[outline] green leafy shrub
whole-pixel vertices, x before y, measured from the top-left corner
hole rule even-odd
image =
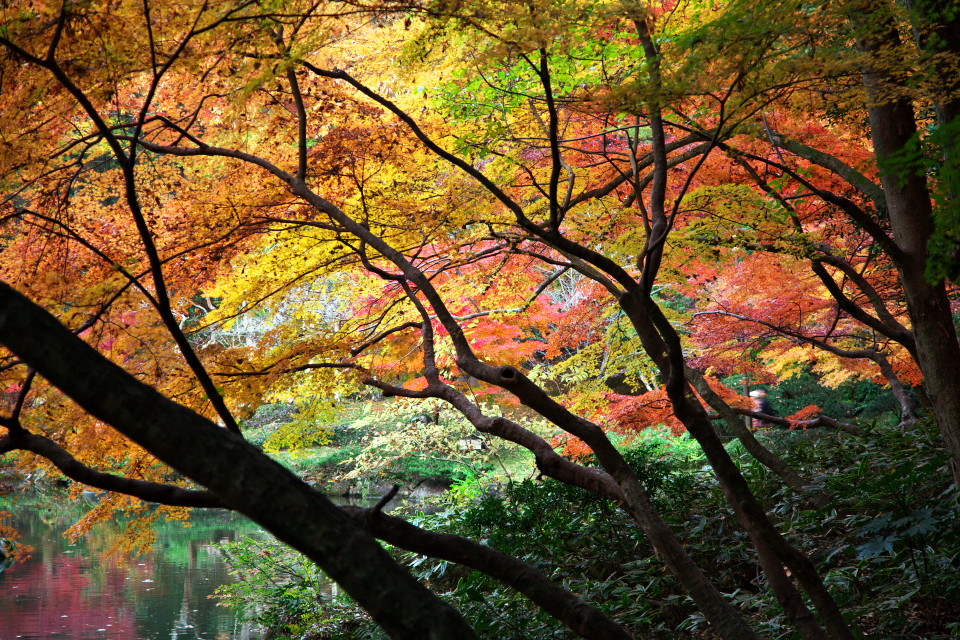
[[[691,603],[679,592],[678,587],[656,559],[638,526],[611,502],[577,488],[548,479],[539,482],[531,480],[510,484],[500,493],[479,492],[469,509],[445,511],[421,518],[421,526],[469,537],[526,560],[586,599],[600,604],[621,622],[631,627],[639,637],[677,637],[675,627],[692,613]],[[410,556],[406,560],[422,580],[427,580],[463,611],[482,638],[569,638],[569,631],[512,590],[481,574],[445,562]],[[643,442],[623,453],[662,510],[684,509],[698,482],[690,461],[682,452],[673,455],[665,445],[665,437]]]
[[[951,482],[935,425],[922,422],[908,429],[862,425],[871,434],[863,439],[832,432],[779,431],[757,436],[769,446],[776,448],[830,500],[827,508],[814,508],[807,496],[794,493],[734,442],[727,446],[784,535],[811,556],[850,619],[864,637],[919,640],[960,638],[960,500]],[[588,601],[600,606],[640,639],[712,637],[702,616],[656,557],[638,526],[614,505],[587,492],[552,480],[516,482],[496,491],[469,474],[454,485],[448,509],[417,518],[424,528],[465,536],[526,560]],[[791,639],[796,635],[767,588],[750,543],[691,440],[654,431],[624,451],[660,511],[682,539],[692,558],[766,638]],[[498,640],[550,640],[571,637],[568,630],[511,589],[479,573],[451,563],[409,554],[399,554],[413,573],[462,611],[481,636]],[[329,598],[309,575],[290,582],[262,577],[245,581],[247,607],[274,609],[258,618],[278,627],[308,631],[282,637],[346,639],[381,636],[374,624],[349,602]],[[276,576],[281,569],[252,551],[245,569]]]
[[[863,380],[853,380],[845,382],[834,388],[823,386],[815,375],[809,372],[802,372],[775,385],[768,387],[768,398],[775,410],[782,416],[792,415],[807,406],[813,404],[823,408],[825,414],[840,420],[851,420],[855,418],[869,420],[877,418],[885,414],[893,414],[900,408],[888,389],[871,381]]]
[[[343,639],[378,638],[382,636],[363,611],[347,598],[337,595],[337,589],[314,564],[293,550],[271,538],[259,539],[245,537],[232,542],[222,543],[218,546],[239,581],[218,588],[216,596],[222,603],[238,611],[243,620],[254,622],[266,630],[264,640],[295,640],[336,636]]]
[[[829,497],[829,508],[813,509],[779,485],[778,479],[745,454],[739,460],[746,476],[772,506],[783,531],[815,559],[841,606],[856,620],[866,637],[928,639],[960,637],[960,629],[948,625],[960,619],[960,499],[947,468],[947,456],[934,423],[927,421],[902,429],[874,424],[865,439],[836,434],[792,432],[785,443],[780,433],[760,436],[769,445],[779,446],[792,464],[816,482],[816,486]]]
[[[470,467],[459,461],[430,456],[407,456],[394,461],[384,473],[384,478],[389,481],[409,485],[416,485],[425,481],[450,486],[469,477],[476,477],[477,473]],[[485,469],[489,469],[491,465],[483,465]]]
[[[355,458],[360,454],[361,446],[354,444],[339,448],[325,447],[291,451],[275,452],[271,455],[285,466],[289,468],[298,475],[308,480],[315,481],[326,480],[336,477],[353,469]]]

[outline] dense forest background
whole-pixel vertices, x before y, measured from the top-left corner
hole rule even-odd
[[[78,534],[121,511],[149,520],[183,517],[185,508],[229,507],[260,523],[282,546],[233,548],[238,567],[276,565],[285,581],[256,582],[223,596],[291,637],[499,638],[758,637],[957,637],[959,615],[957,486],[960,481],[960,346],[958,342],[960,7],[956,2],[859,0],[813,2],[391,1],[210,0],[206,2],[38,1],[0,8],[0,387],[0,453],[9,468],[111,492],[75,529]],[[409,493],[426,482],[451,487],[432,516],[383,512],[387,498],[369,507],[336,507],[322,493],[395,484]],[[320,602],[312,563],[343,588],[346,600]]]

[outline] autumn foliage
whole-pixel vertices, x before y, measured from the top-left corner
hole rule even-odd
[[[479,432],[531,450],[541,472],[614,500],[638,522],[722,637],[753,634],[687,557],[611,441],[662,424],[699,442],[755,545],[773,590],[802,637],[853,637],[812,563],[779,535],[716,436],[717,419],[752,448],[737,416],[752,409],[748,398],[720,381],[734,376],[769,385],[810,371],[828,388],[861,379],[889,386],[906,422],[920,415],[913,390],[923,387],[952,455],[960,454],[960,380],[948,363],[956,351],[957,290],[949,279],[953,149],[937,135],[954,125],[957,46],[931,36],[957,21],[922,2],[909,11],[889,2],[822,3],[580,2],[163,2],[37,2],[0,9],[0,279],[40,306],[98,353],[182,406],[242,437],[244,421],[266,402],[296,403],[322,421],[322,404],[343,398],[384,401],[399,397],[443,403]],[[2,452],[19,451],[17,465],[64,470],[68,456],[86,483],[109,476],[146,483],[122,485],[140,499],[160,485],[193,486],[160,458],[71,400],[11,345],[0,363],[0,387],[4,392]],[[117,493],[77,529],[117,511],[143,509],[141,502]],[[803,479],[769,452],[749,449],[795,488],[802,491]],[[791,426],[805,425],[822,411],[813,405],[786,419]]]

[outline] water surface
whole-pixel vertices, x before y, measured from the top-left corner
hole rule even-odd
[[[0,574],[0,640],[162,640],[251,640],[259,636],[247,625],[239,624],[234,613],[210,598],[216,587],[234,580],[214,544],[243,535],[260,535],[259,527],[228,511],[196,510],[187,528],[180,523],[161,523],[153,552],[136,558],[109,559],[102,555],[124,528],[123,522],[104,523],[73,545],[62,534],[93,505],[76,505],[63,496],[58,499],[30,496],[0,503],[0,509],[14,513],[2,523],[13,526],[23,535],[20,542],[35,547],[30,558],[14,563]]]

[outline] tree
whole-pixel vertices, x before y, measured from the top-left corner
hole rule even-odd
[[[773,593],[803,638],[854,637],[811,560],[782,537],[721,443],[705,404],[731,420],[731,408],[687,359],[686,338],[673,321],[687,310],[667,287],[684,285],[681,260],[669,247],[679,230],[698,242],[711,205],[693,206],[707,194],[744,194],[728,183],[745,175],[756,190],[739,209],[783,237],[833,219],[790,204],[796,183],[851,217],[899,266],[918,347],[916,353],[946,434],[953,428],[943,391],[953,384],[919,334],[944,330],[945,287],[922,284],[923,255],[906,266],[883,226],[809,168],[822,164],[863,192],[869,179],[797,147],[757,120],[769,108],[782,109],[786,131],[799,104],[828,80],[847,81],[849,68],[824,66],[845,32],[839,18],[821,24],[798,7],[764,9],[748,2],[718,9],[663,4],[630,9],[615,3],[383,3],[367,6],[226,1],[199,5],[70,3],[2,14],[3,81],[17,90],[3,108],[6,251],[2,277],[41,301],[75,337],[9,287],[1,290],[0,342],[12,351],[3,371],[14,398],[0,451],[31,450],[81,482],[170,504],[226,505],[250,516],[319,563],[395,637],[471,637],[461,618],[394,566],[359,527],[399,547],[454,559],[506,580],[584,637],[627,637],[613,621],[523,564],[466,540],[441,538],[368,509],[351,519],[242,443],[239,419],[277,389],[323,397],[367,385],[388,396],[444,400],[479,431],[529,449],[542,473],[612,500],[641,526],[663,561],[723,638],[756,636],[691,559],[603,428],[598,387],[581,403],[565,404],[523,369],[572,353],[614,364],[629,380],[658,377],[675,418],[700,444],[744,530],[748,532]],[[902,323],[876,293],[884,270],[852,253],[832,261],[833,251],[801,236],[802,254],[841,310],[868,327],[884,326],[909,351]],[[601,467],[589,467],[559,454],[547,439],[476,401],[473,387],[481,385],[590,447]],[[220,340],[217,328],[259,314],[243,341]],[[404,60],[425,90],[406,91],[389,61]],[[164,487],[169,470],[158,459],[211,491]],[[848,275],[868,301],[851,300],[824,265]],[[727,29],[758,8],[769,14],[765,29]],[[169,396],[165,399],[82,345],[79,338]],[[546,298],[572,273],[582,296]],[[765,463],[791,474],[745,433],[738,433]],[[107,423],[117,431],[95,451],[88,438]],[[557,330],[557,313],[577,311],[577,330]],[[754,212],[772,201],[782,214],[779,227]],[[90,413],[84,417],[35,376],[34,371]],[[782,187],[763,173],[772,168],[796,182]],[[342,544],[350,544],[352,573],[336,556]],[[383,572],[384,590],[370,589],[371,572]],[[938,307],[938,318],[924,326],[924,305]],[[790,149],[806,162],[786,164],[779,154]],[[769,142],[778,149],[772,159],[753,151]],[[710,73],[690,75],[708,53]]]
[[[829,84],[818,83],[819,99],[811,100],[809,94],[796,94],[777,104],[783,115],[812,111],[834,125],[829,133],[818,123],[785,122],[783,130],[765,117],[753,132],[754,144],[737,148],[738,161],[758,188],[803,237],[790,241],[836,301],[838,318],[857,322],[896,349],[907,351],[924,376],[924,385],[948,449],[955,461],[960,451],[956,430],[957,369],[949,364],[960,352],[951,306],[955,293],[944,279],[944,261],[953,249],[946,237],[955,180],[946,140],[950,133],[957,50],[950,31],[955,9],[936,10],[919,5],[901,13],[893,2],[825,4],[818,14],[833,30],[818,29],[820,52],[834,52],[837,63],[822,66]],[[823,224],[805,212],[804,197],[811,197],[847,218],[853,229],[829,230],[830,241],[822,241]],[[746,3],[705,20],[704,31],[731,26],[730,18],[751,7]],[[803,18],[786,29],[783,44],[803,38],[809,26]],[[775,66],[798,62],[795,50],[781,46],[772,57]],[[873,147],[873,155],[864,160],[863,149],[837,145],[837,134]],[[877,362],[895,389],[898,384],[885,356]],[[842,246],[852,239],[865,255],[842,254]],[[898,394],[906,416],[913,414],[907,396]],[[774,154],[757,152],[751,146],[762,140]],[[766,250],[784,252],[784,246],[768,239]],[[922,79],[914,85],[906,79],[911,73]],[[851,38],[858,42],[858,50],[845,47]],[[760,175],[773,169],[777,181]],[[960,481],[960,473],[953,463],[954,481]],[[855,119],[867,115],[867,128]],[[798,57],[807,56],[817,48],[807,48]],[[865,355],[873,358],[878,351],[871,347]],[[818,144],[805,143],[812,136],[818,136]],[[925,136],[918,122],[933,132]],[[893,282],[889,274],[894,268],[898,278]],[[936,117],[919,116],[926,110]]]

